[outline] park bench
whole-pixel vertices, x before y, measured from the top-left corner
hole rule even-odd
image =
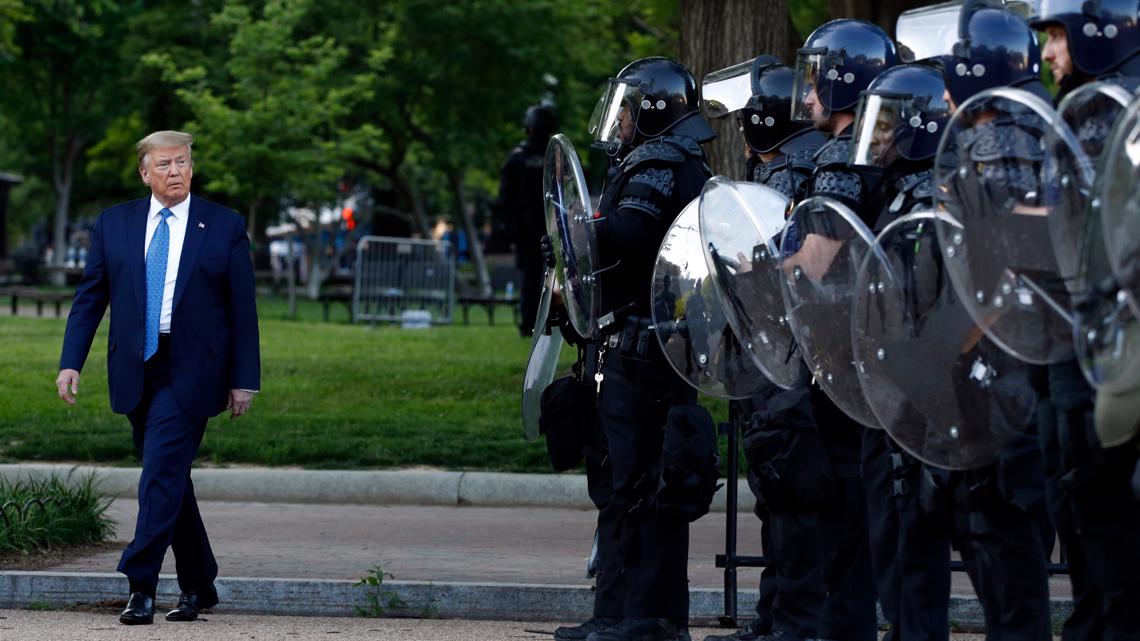
[[[512,309],[515,323],[519,323],[519,295],[493,294],[488,296],[478,295],[461,295],[456,298],[462,310],[463,320],[465,325],[469,324],[469,308],[474,305],[483,307],[487,313],[489,325],[494,325],[494,315],[496,306],[507,305]]]
[[[62,306],[63,302],[72,300],[74,293],[67,291],[54,291],[44,290],[28,287],[1,287],[0,292],[0,297],[10,297],[11,314],[14,316],[18,314],[20,299],[36,302],[37,316],[43,316],[44,303],[54,303],[55,314],[56,318],[62,316]]]
[[[354,279],[350,276],[330,276],[322,285],[317,300],[323,305],[323,318],[326,323],[330,320],[330,306],[335,303],[341,303],[346,306],[349,316],[350,322],[354,321],[353,303]]]
[[[507,306],[511,308],[515,325],[519,325],[520,317],[518,287],[522,281],[521,272],[512,264],[500,264],[492,268],[490,275],[491,294],[484,295],[470,291],[457,295],[457,301],[462,310],[464,325],[469,324],[469,310],[471,306],[482,306],[487,313],[489,325],[494,325],[494,318],[495,308],[499,306]],[[508,283],[512,283],[514,287],[508,287]]]

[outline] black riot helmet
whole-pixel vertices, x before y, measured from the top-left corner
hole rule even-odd
[[[894,43],[879,26],[863,21],[852,19],[839,19],[821,25],[807,39],[804,46],[798,50],[795,69],[794,98],[792,117],[798,120],[813,120],[811,107],[807,103],[808,97],[814,95],[826,117],[835,112],[853,111],[861,93],[879,73],[897,64],[898,58]]]
[[[558,126],[557,119],[553,112],[549,108],[540,104],[529,107],[525,114],[523,122],[524,127],[530,136],[534,138],[543,140],[547,139],[555,133]]]
[[[756,153],[770,153],[796,134],[811,128],[811,124],[790,119],[794,71],[781,63],[779,59],[770,55],[763,55],[709,74],[702,80],[702,103],[710,117],[721,117],[733,112],[738,115],[745,140],[751,150]]]
[[[684,136],[702,143],[714,139],[716,135],[701,113],[698,91],[695,79],[684,65],[665,57],[649,57],[632,62],[610,81],[591,118],[589,131],[595,135],[595,142],[613,153],[622,146],[631,147],[668,135]]]
[[[933,158],[950,115],[950,104],[944,99],[945,87],[942,72],[931,64],[917,63],[893,67],[880,74],[861,95],[854,128],[851,164],[887,167],[897,160],[921,161]]]
[[[1054,23],[1062,26],[1066,31],[1069,53],[1076,70],[1094,76],[1114,71],[1140,51],[1140,26],[1137,21],[1140,10],[1140,0],[1040,0],[1039,10],[1032,15],[1030,24],[1036,29],[1043,30]]]
[[[1019,15],[1002,7],[1000,0],[966,0],[959,14],[958,39],[951,46],[951,52],[939,58],[943,65],[946,85],[954,102],[960,104],[973,95],[989,88],[1007,86],[1019,86],[1039,94],[1044,93],[1044,87],[1040,85],[1041,55],[1037,35]]]

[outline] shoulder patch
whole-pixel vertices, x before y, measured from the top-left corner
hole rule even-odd
[[[666,168],[646,168],[631,177],[629,181],[630,186],[638,185],[642,185],[668,196],[672,194],[674,183],[674,173],[672,169]]]
[[[675,184],[675,174],[671,168],[661,168],[645,167],[630,177],[622,190],[617,202],[618,208],[631,208],[643,211],[655,217],[660,217],[665,209],[674,190]]]

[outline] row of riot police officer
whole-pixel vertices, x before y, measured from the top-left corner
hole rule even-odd
[[[1139,454],[1135,442],[1102,448],[1093,422],[1095,393],[1072,360],[1031,367],[1011,360],[1002,373],[1033,394],[1033,407],[1020,432],[1003,438],[986,464],[945,470],[923,461],[897,431],[871,429],[816,381],[817,366],[805,362],[795,385],[765,385],[751,397],[744,441],[768,558],[755,620],[733,634],[709,639],[827,639],[859,641],[878,639],[877,600],[892,639],[949,639],[950,548],[958,551],[983,607],[987,639],[1051,639],[1048,571],[1056,531],[1068,562],[1075,607],[1062,626],[1062,639],[1140,639],[1140,506],[1129,485]],[[1040,80],[1042,57],[1036,30],[1046,34],[1044,56],[1062,95],[1098,78],[1133,88],[1140,66],[1137,0],[1046,0],[1026,11],[995,0],[968,0],[915,13],[912,24],[900,24],[898,45],[879,27],[859,20],[839,19],[816,28],[788,65],[767,54],[708,75],[701,97],[709,117],[736,116],[744,137],[746,178],[779,192],[792,202],[839,203],[875,234],[890,230],[918,247],[936,244],[926,221],[907,214],[933,211],[936,198],[987,202],[1018,187],[1023,175],[1008,169],[1010,160],[1039,176],[1043,132],[1021,122],[982,115],[986,127],[959,141],[964,164],[951,174],[937,173],[935,154],[956,110],[980,92],[1004,86],[1053,100]],[[598,321],[595,335],[577,338],[584,355],[579,375],[591,391],[591,418],[584,445],[591,497],[599,509],[597,591],[591,620],[555,631],[557,641],[661,640],[687,637],[687,521],[702,510],[677,511],[661,500],[665,444],[680,423],[700,422],[695,393],[672,374],[654,334],[649,284],[658,250],[671,224],[712,175],[700,146],[714,136],[700,109],[696,81],[684,66],[662,57],[634,61],[609,82],[590,128],[613,161],[592,227],[597,239]],[[811,274],[842,235],[805,213],[784,236],[784,269]],[[930,355],[933,367],[949,370],[993,346],[981,329],[960,349]],[[904,41],[903,32],[913,25],[921,37]],[[936,296],[953,296],[947,279]]]

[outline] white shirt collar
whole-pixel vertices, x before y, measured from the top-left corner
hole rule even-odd
[[[188,219],[189,206],[191,196],[188,194],[184,200],[177,204],[169,208],[173,217],[178,220],[183,221]],[[150,206],[148,215],[148,219],[159,217],[159,213],[164,207],[156,198],[152,193],[150,200]]]

